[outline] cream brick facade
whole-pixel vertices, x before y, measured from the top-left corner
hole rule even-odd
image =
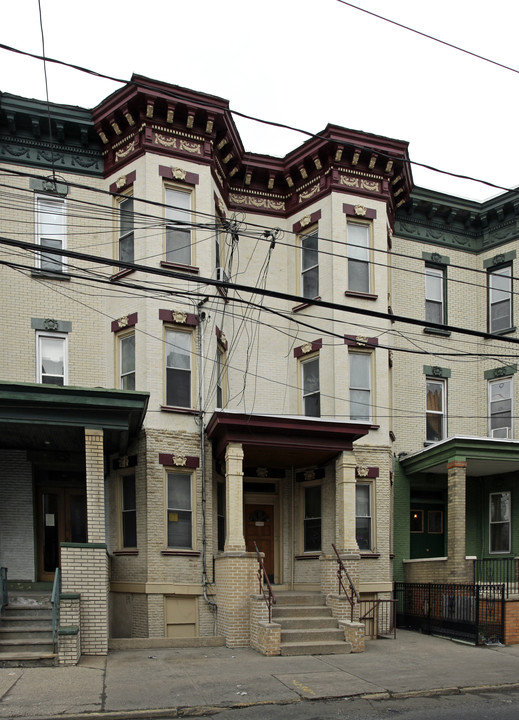
[[[392,581],[392,451],[391,382],[404,383],[400,367],[391,369],[383,338],[392,329],[390,318],[369,319],[369,310],[384,314],[392,291],[389,267],[378,259],[387,252],[398,192],[407,198],[411,187],[406,144],[335,127],[278,162],[251,154],[252,181],[240,177],[242,165],[228,164],[223,148],[238,136],[223,100],[176,88],[183,98],[173,120],[165,99],[173,86],[157,83],[155,104],[137,81],[91,111],[70,111],[59,190],[47,181],[51,171],[27,148],[29,173],[12,176],[13,202],[0,208],[4,236],[17,238],[23,221],[29,242],[38,243],[38,226],[34,226],[35,196],[63,203],[68,249],[90,257],[68,259],[62,273],[40,271],[37,254],[22,247],[3,247],[6,261],[27,263],[21,273],[4,266],[0,270],[5,300],[1,315],[9,345],[3,347],[3,402],[20,393],[20,406],[1,426],[9,430],[27,412],[42,433],[34,438],[28,430],[0,449],[0,509],[8,502],[11,523],[0,526],[0,559],[15,580],[48,582],[60,563],[65,594],[78,596],[78,634],[62,632],[59,662],[72,663],[77,653],[107,653],[109,636],[128,639],[224,636],[230,648],[251,644],[267,654],[277,654],[281,635],[251,596],[257,593],[256,541],[278,592],[294,588],[337,593],[332,543],[342,552],[361,594],[388,594]],[[166,188],[190,194],[190,263],[172,261],[165,248],[179,225],[165,219]],[[67,388],[39,382],[37,338],[42,327],[51,338],[66,337]],[[319,416],[305,415],[301,362],[310,357],[319,359]],[[302,235],[317,230],[316,296],[304,297]],[[366,227],[365,288],[353,289],[348,278],[357,272],[347,223]],[[120,201],[133,196],[133,268],[119,255]],[[121,388],[121,340],[135,337],[135,391]],[[109,117],[123,108],[140,120],[116,137]],[[369,508],[357,519],[356,484],[370,485]],[[7,98],[19,114],[47,111],[39,103]],[[191,396],[182,406],[168,405],[167,382]],[[167,345],[167,331],[179,331],[190,349],[185,354]],[[353,378],[352,352],[368,357],[362,378]],[[187,128],[182,113],[196,103],[196,128]],[[221,267],[231,281],[227,288],[212,285]],[[13,142],[32,148],[21,126]],[[73,628],[72,609],[65,605],[62,620]],[[217,379],[217,352],[223,353],[221,384]],[[13,157],[2,166],[7,172],[20,168]],[[86,150],[78,138],[88,136]],[[224,402],[216,400],[220,384]]]

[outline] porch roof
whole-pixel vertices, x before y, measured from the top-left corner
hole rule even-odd
[[[255,465],[275,465],[279,467],[301,466],[326,462],[342,451],[351,450],[354,441],[366,435],[373,425],[353,421],[345,422],[302,416],[287,416],[252,414],[230,411],[215,411],[208,423],[206,429],[207,437],[213,441],[214,452],[217,459],[222,459],[225,454],[225,447],[230,442],[242,443],[244,450],[244,463]]]
[[[447,474],[447,463],[456,460],[467,462],[467,476],[478,476],[498,475],[506,473],[519,471],[519,440],[501,439],[471,436],[453,436],[404,457],[402,452],[399,456],[400,463],[407,475],[411,475],[425,472],[433,474]]]
[[[82,429],[87,428],[103,428],[105,436],[105,449],[111,452],[124,449],[130,437],[136,435],[143,422],[149,399],[149,393],[112,389],[63,386],[29,383],[17,383],[0,381],[0,449],[39,449],[66,450],[82,447],[84,443]]]

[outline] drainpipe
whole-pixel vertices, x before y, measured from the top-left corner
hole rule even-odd
[[[294,589],[295,572],[295,562],[294,558],[295,554],[295,473],[293,465],[291,468],[291,511],[292,515],[291,522],[291,591]]]
[[[203,363],[205,346],[204,341],[204,323],[206,319],[206,312],[200,312],[199,317],[200,321],[199,342],[200,361],[199,404],[200,438],[201,474],[201,493],[202,529],[202,584],[204,600],[214,609],[214,617],[213,634],[216,635],[216,620],[217,604],[209,598],[207,591],[208,582],[207,577],[207,568],[206,551],[207,547],[206,528],[206,478],[205,455],[204,414],[205,392],[205,380]],[[205,297],[198,305],[199,309],[209,299]]]

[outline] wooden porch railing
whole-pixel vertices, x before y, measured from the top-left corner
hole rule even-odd
[[[269,623],[271,622],[272,616],[272,605],[276,603],[276,599],[268,576],[265,569],[262,557],[255,542],[255,548],[259,565],[258,571],[259,589],[259,593],[264,597],[268,610]]]
[[[360,603],[360,596],[337,550],[335,544],[331,544],[335,552],[338,566],[337,570],[337,574],[339,587],[338,591],[341,595],[341,589],[346,596],[350,604],[351,612],[351,621],[353,621],[355,602]],[[349,585],[349,592],[344,581],[343,575],[346,577]]]
[[[0,609],[8,604],[8,595],[7,572],[7,567],[0,567]]]
[[[58,629],[59,621],[60,596],[61,594],[61,575],[60,568],[56,568],[51,598],[52,612],[52,635],[53,643],[55,643]]]

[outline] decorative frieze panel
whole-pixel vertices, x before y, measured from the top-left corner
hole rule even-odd
[[[87,174],[85,175],[102,176],[103,168],[103,162],[100,152],[71,148],[55,147],[52,151],[49,144],[42,148],[42,143],[29,139],[21,138],[15,142],[10,138],[0,135],[0,158],[6,161],[14,161],[25,165],[51,169],[54,161],[54,167],[59,167],[60,171]]]
[[[230,193],[229,198],[231,203],[242,206],[247,206],[251,208],[283,212],[285,211],[285,202],[264,197],[245,194]]]
[[[372,193],[380,193],[382,189],[380,182],[364,178],[344,174],[340,174],[339,179],[340,184],[354,190],[366,191]]]

